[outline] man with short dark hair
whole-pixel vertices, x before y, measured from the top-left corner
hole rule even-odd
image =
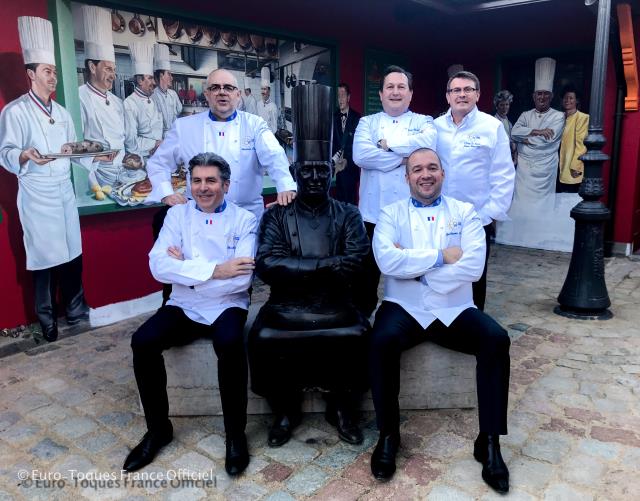
[[[476,355],[477,363],[478,412],[480,432],[474,444],[474,457],[483,464],[482,477],[497,492],[508,492],[509,472],[500,454],[499,435],[507,433],[507,411],[510,363],[508,334],[500,325],[473,305],[471,284],[482,275],[485,256],[485,236],[480,218],[470,203],[463,202],[441,195],[445,174],[437,154],[432,149],[418,149],[407,158],[405,178],[410,190],[410,196],[382,209],[375,231],[373,243],[375,257],[385,278],[385,295],[376,317],[370,340],[369,368],[373,399],[380,436],[371,459],[371,472],[379,480],[388,480],[395,472],[395,459],[400,443],[400,422],[398,398],[400,387],[400,358],[403,351],[428,340],[454,350]]]
[[[501,122],[494,117],[478,110],[477,105],[480,95],[480,82],[476,75],[467,71],[460,71],[451,76],[448,82],[445,96],[450,107],[446,114],[437,118],[434,122],[438,132],[437,151],[447,175],[444,182],[444,193],[458,200],[471,203],[480,217],[486,236],[486,253],[483,273],[479,280],[473,284],[474,303],[480,310],[484,310],[486,293],[486,278],[490,239],[493,221],[507,219],[507,212],[510,206],[514,187],[515,171],[511,155],[510,141]]]
[[[278,110],[276,105],[272,100],[270,96],[271,90],[268,81],[262,81],[261,92],[262,99],[256,103],[257,114],[264,119],[272,133],[277,132],[278,114]]]
[[[359,113],[349,106],[351,94],[348,84],[343,82],[338,85],[337,95],[338,109],[334,116],[333,139],[333,157],[336,168],[336,181],[335,196],[337,200],[357,205],[358,201],[357,193],[360,174],[360,170],[353,160],[353,144],[356,128],[361,117]]]
[[[409,154],[421,147],[435,148],[437,134],[432,117],[411,112],[409,108],[413,93],[413,77],[409,72],[398,66],[390,66],[384,70],[380,85],[379,95],[384,111],[362,118],[359,122],[354,137],[353,152],[353,161],[361,168],[359,198],[359,206],[370,239],[372,239],[379,212],[382,207],[408,196],[408,191],[404,178],[404,165]],[[375,310],[377,303],[377,291],[380,273],[371,252],[365,263],[367,279],[363,283],[358,295],[363,313],[368,316]]]
[[[224,198],[229,189],[231,171],[228,163],[216,154],[206,153],[194,156],[188,164],[193,200],[172,207],[168,212],[159,236],[149,254],[151,272],[158,281],[173,284],[170,300],[134,333],[131,343],[135,375],[148,429],[141,442],[131,451],[122,468],[127,471],[135,471],[150,463],[161,448],[173,439],[166,388],[166,375],[162,352],[170,347],[184,345],[203,337],[211,339],[218,359],[218,377],[226,437],[226,451],[225,468],[229,475],[239,475],[250,462],[245,434],[247,398],[247,369],[243,333],[249,301],[248,291],[253,274],[257,221],[254,215]]]

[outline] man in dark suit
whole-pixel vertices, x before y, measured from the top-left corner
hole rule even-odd
[[[349,106],[350,96],[349,86],[345,83],[340,83],[338,87],[338,110],[334,115],[333,151],[336,164],[336,185],[335,196],[336,200],[358,205],[358,189],[360,170],[353,162],[352,151],[354,134],[361,115]],[[344,168],[340,171],[340,165],[339,158],[344,159]]]

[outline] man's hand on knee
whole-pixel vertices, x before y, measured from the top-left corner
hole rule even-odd
[[[214,271],[211,278],[216,279],[228,279],[243,275],[252,274],[255,267],[255,262],[253,258],[247,257],[241,257],[239,258],[235,258],[215,266]]]

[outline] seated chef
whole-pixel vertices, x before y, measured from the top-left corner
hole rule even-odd
[[[212,153],[202,153],[189,160],[189,171],[193,200],[170,207],[160,233],[149,255],[151,272],[157,281],[173,284],[170,299],[134,333],[131,343],[135,375],[148,429],[141,442],[131,451],[123,466],[124,471],[135,471],[150,463],[161,448],[173,439],[173,430],[170,422],[163,351],[173,346],[186,345],[199,338],[211,339],[218,359],[218,376],[226,439],[225,469],[229,475],[238,475],[247,467],[249,458],[245,433],[247,402],[247,366],[243,335],[249,301],[248,291],[253,274],[257,219],[252,213],[224,199],[229,188],[231,172],[228,163],[221,157]]]
[[[474,458],[483,464],[482,477],[495,491],[506,493],[509,488],[509,473],[500,452],[499,435],[507,433],[507,409],[510,366],[508,334],[498,323],[473,304],[472,283],[480,278],[483,272],[486,247],[485,235],[481,221],[471,204],[441,195],[445,173],[436,151],[422,147],[407,158],[406,176],[411,196],[383,208],[376,226],[373,241],[375,259],[385,279],[384,299],[377,312],[371,336],[369,365],[372,394],[380,436],[371,459],[371,470],[376,479],[387,480],[395,473],[395,457],[400,444],[400,422],[398,398],[400,387],[400,360],[402,351],[428,340],[453,350],[475,355],[478,402],[479,434],[474,445]]]
[[[270,446],[281,446],[290,439],[292,431],[300,421],[302,391],[318,389],[327,392],[327,420],[337,428],[340,438],[349,443],[362,443],[363,437],[354,418],[355,405],[366,383],[365,350],[364,337],[368,330],[368,322],[353,305],[350,288],[362,273],[362,261],[369,251],[369,244],[360,213],[355,206],[337,201],[329,197],[332,176],[331,155],[332,100],[329,86],[308,85],[293,88],[292,99],[295,162],[291,169],[297,184],[297,198],[288,206],[275,206],[265,213],[261,223],[256,264],[256,274],[271,287],[269,299],[260,311],[249,335],[249,357],[253,391],[267,398],[276,418],[267,438]]]

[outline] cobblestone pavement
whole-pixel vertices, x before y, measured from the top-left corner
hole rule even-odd
[[[321,415],[307,415],[289,445],[274,449],[266,446],[266,429],[270,416],[249,417],[248,436],[252,458],[247,473],[232,481],[223,471],[224,443],[221,418],[174,418],[175,438],[144,471],[147,480],[169,478],[167,482],[138,482],[131,476],[126,485],[118,472],[126,455],[146,431],[139,409],[129,346],[130,333],[145,319],[140,317],[40,346],[2,359],[0,371],[0,499],[221,499],[285,501],[293,499],[370,500],[409,499],[458,500],[499,498],[480,479],[481,466],[472,459],[472,444],[478,428],[475,410],[403,411],[402,441],[397,473],[391,482],[381,485],[370,476],[369,461],[376,435],[371,412],[363,416],[366,440],[362,447],[342,444]],[[507,497],[514,500],[618,500],[639,499],[640,484],[640,262],[620,257],[606,262],[607,283],[615,317],[607,321],[577,321],[552,314],[569,263],[567,254],[494,246],[489,272],[488,312],[508,328],[513,340],[509,424],[509,435],[503,439],[503,452],[511,472],[511,491]],[[195,472],[201,478],[189,480],[186,471]],[[99,479],[98,486],[87,479]]]

